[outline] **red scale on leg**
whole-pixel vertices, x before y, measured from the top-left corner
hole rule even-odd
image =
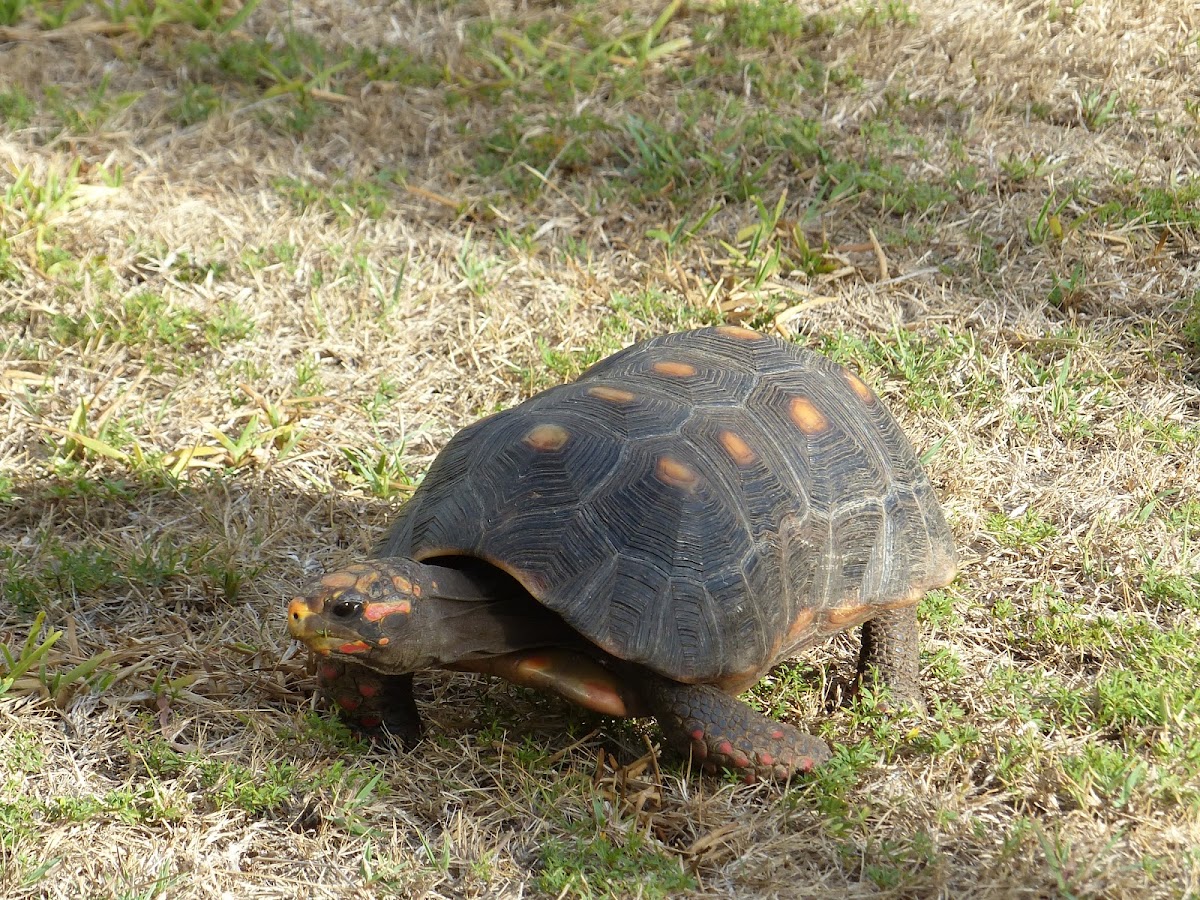
[[[688,752],[707,771],[719,767],[729,769],[750,782],[763,778],[783,780],[798,772],[806,772],[830,755],[827,745],[818,738],[764,716],[734,697],[712,686],[683,684],[665,679],[651,679],[644,689],[647,703],[658,719],[667,741],[683,752]]]

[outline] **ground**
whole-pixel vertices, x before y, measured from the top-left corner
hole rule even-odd
[[[72,2],[0,1],[0,637],[0,893],[7,897],[1183,897],[1200,893],[1200,81],[1200,7],[1186,0],[821,2],[590,0],[512,4],[498,0]],[[697,776],[671,756],[656,757],[654,724],[605,721],[533,692],[466,675],[427,678],[420,697],[429,737],[409,753],[358,743],[313,703],[310,663],[284,630],[285,602],[310,578],[365,553],[456,428],[576,374],[592,361],[642,336],[719,320],[747,324],[833,356],[875,385],[919,447],[960,544],[961,576],[920,604],[927,717],[886,714],[883,697],[837,701],[855,649],[848,636],[775,670],[748,698],[783,719],[813,727],[837,749],[827,768],[784,787]]]

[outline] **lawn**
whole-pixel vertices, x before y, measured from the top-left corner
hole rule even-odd
[[[1200,7],[1184,0],[911,0],[560,0],[295,0],[0,0],[0,895],[11,898],[1191,897],[1200,894],[1200,85]],[[452,433],[645,336],[720,321],[778,334],[854,368],[887,401],[921,452],[959,543],[961,575],[920,604],[926,717],[891,715],[873,693],[837,702],[857,644],[847,635],[773,671],[748,697],[758,707],[815,730],[836,749],[825,768],[782,787],[699,776],[665,753],[652,722],[613,722],[506,683],[447,673],[420,682],[428,736],[410,753],[360,743],[314,703],[312,665],[285,630],[285,604],[308,579],[367,553]]]

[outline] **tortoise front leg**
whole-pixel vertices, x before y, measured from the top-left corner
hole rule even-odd
[[[422,737],[422,725],[413,694],[413,674],[390,675],[382,674],[354,662],[333,658],[320,660],[317,667],[318,685],[321,692],[338,710],[340,717],[351,730],[364,737],[374,739],[390,736],[398,738],[406,749],[411,749]]]
[[[866,678],[870,669],[875,670],[879,679],[889,688],[894,698],[920,712],[924,712],[925,708],[920,689],[919,670],[918,624],[915,604],[898,609],[884,611],[862,624],[861,647],[858,668],[859,679]]]
[[[683,753],[689,753],[708,773],[723,768],[739,773],[748,782],[764,779],[784,780],[796,773],[806,772],[830,757],[829,748],[822,740],[759,713],[740,700],[711,686],[682,684],[658,677],[650,677],[641,687],[648,705],[657,719],[668,744]]]

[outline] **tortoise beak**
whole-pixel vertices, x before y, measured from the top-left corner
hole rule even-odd
[[[316,613],[305,598],[296,597],[290,604],[288,610],[288,628],[292,637],[301,640],[315,636],[312,626],[308,619]]]
[[[288,606],[288,630],[292,637],[304,643],[313,651],[321,655],[328,656],[332,650],[337,649],[345,652],[358,652],[367,648],[366,644],[353,638],[330,633],[329,625],[319,615],[325,605],[320,596],[310,598],[296,597]],[[356,648],[351,651],[349,647]]]

